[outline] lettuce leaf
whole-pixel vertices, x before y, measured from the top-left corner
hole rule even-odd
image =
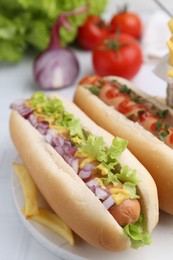
[[[122,182],[125,183],[123,182],[128,182],[132,183],[136,185],[139,184],[140,180],[138,179],[136,174],[136,170],[132,169],[131,169],[126,165],[122,167],[120,171],[121,172],[117,174],[117,178]]]
[[[107,149],[106,156],[106,160],[107,164],[112,162],[116,165],[119,161],[119,159],[123,151],[126,149],[128,142],[127,140],[117,137],[115,137],[112,142],[112,145]]]
[[[69,122],[67,127],[70,133],[70,136],[73,137],[77,136],[81,139],[82,139],[86,138],[84,136],[83,130],[81,126],[80,121],[78,119],[72,118]]]
[[[129,182],[125,182],[123,185],[123,187],[130,191],[131,195],[132,196],[129,198],[133,199],[137,199],[141,197],[137,195],[136,192],[136,184]]]
[[[152,236],[148,233],[143,232],[143,216],[141,215],[138,221],[134,224],[129,224],[124,227],[124,230],[126,234],[130,237],[131,243],[132,248],[138,249],[137,248],[142,246],[151,244],[152,240],[151,237]]]
[[[37,111],[37,113],[39,113],[45,115],[49,117],[53,117],[55,119],[55,123],[56,125],[60,125],[66,128],[69,132],[71,137],[77,136],[82,139],[84,139],[84,134],[79,120],[75,119],[73,115],[65,111],[62,103],[59,99],[55,98],[51,99],[47,97],[44,93],[40,91],[41,92],[36,92],[31,98],[30,103],[31,107]]]
[[[100,161],[105,160],[106,160],[105,145],[105,144],[102,137],[97,137],[93,135],[90,134],[86,140],[86,141],[82,143],[82,144],[79,148],[79,152],[86,154]]]

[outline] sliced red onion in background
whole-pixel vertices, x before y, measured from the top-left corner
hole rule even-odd
[[[84,5],[71,11],[60,14],[57,20],[53,26],[51,32],[50,42],[48,48],[39,55],[36,59],[34,63],[34,77],[36,82],[41,88],[46,89],[56,89],[72,85],[76,79],[78,75],[79,71],[79,64],[77,59],[75,55],[71,49],[63,48],[60,39],[60,31],[61,27],[63,27],[70,31],[73,28],[68,17],[78,15],[84,14],[89,10],[89,5]]]
[[[47,50],[40,55],[38,57],[35,61],[34,66],[34,76],[35,80],[39,87],[43,89],[56,89],[64,87],[66,87],[73,84],[77,77],[79,72],[79,64],[74,54],[70,49],[61,48],[57,48],[55,49],[51,49]]]
[[[110,195],[109,191],[101,188],[102,187],[97,186],[95,189],[95,194],[99,200],[100,199],[103,200],[107,199]]]
[[[107,199],[103,201],[103,205],[104,205],[106,209],[108,209],[114,205],[115,203],[115,202],[112,196],[110,195]]]

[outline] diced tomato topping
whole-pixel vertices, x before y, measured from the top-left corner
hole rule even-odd
[[[172,145],[173,143],[173,129],[170,130],[172,130],[170,136],[169,140]]]
[[[124,95],[120,93],[117,88],[113,88],[113,87],[106,92],[106,97],[110,99],[118,96],[122,96]]]

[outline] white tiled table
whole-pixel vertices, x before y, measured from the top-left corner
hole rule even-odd
[[[9,106],[11,102],[17,99],[30,96],[37,89],[33,82],[32,71],[32,59],[27,58],[17,65],[0,65],[0,120],[1,124],[0,131],[0,260],[50,260],[61,259],[49,251],[34,238],[26,228],[21,221],[16,210],[13,199],[11,189],[11,176],[12,172],[11,168],[11,164],[14,160],[16,156],[16,152],[10,140],[8,128],[9,112],[10,114]],[[166,259],[173,259],[173,217],[163,213],[160,216],[160,221],[153,233],[153,244],[149,246],[136,251],[132,251],[111,256],[111,259],[131,259],[155,259],[159,260]],[[156,95],[165,96],[166,87],[164,82],[160,80],[153,75],[152,70],[154,64],[144,64],[137,76],[133,80],[137,86],[149,93]],[[76,54],[81,62],[81,71],[79,77],[87,74],[92,73],[91,60],[90,53],[85,53],[81,52]],[[70,86],[72,87],[58,91],[67,97],[67,98],[72,99],[75,86]],[[91,254],[88,258],[92,259]]]

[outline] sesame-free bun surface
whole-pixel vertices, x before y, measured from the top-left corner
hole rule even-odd
[[[80,179],[74,171],[63,159],[45,140],[33,126],[26,120],[19,115],[16,111],[12,111],[10,118],[10,129],[11,137],[21,157],[32,176],[36,184],[40,191],[54,211],[60,216],[69,227],[81,237],[93,246],[110,251],[120,251],[128,249],[131,245],[130,240],[124,231],[96,197],[87,187],[84,182]],[[144,219],[145,230],[151,232],[157,223],[158,219],[158,204],[156,187],[154,181],[146,170],[126,148],[121,157],[122,166],[127,164],[132,168],[136,168],[138,176],[141,180],[138,188],[138,192],[141,196],[140,202]],[[56,96],[62,100],[66,111],[73,113],[76,118],[80,118],[84,129],[88,130],[97,136],[102,136],[107,146],[111,144],[113,136],[99,127],[93,122],[78,108],[73,104],[62,97]]]
[[[137,123],[127,119],[125,116],[117,111],[112,107],[107,105],[101,100],[96,96],[91,93],[88,89],[83,87],[79,85],[75,93],[74,98],[75,103],[91,118],[99,125],[114,135],[127,139],[129,141],[128,148],[148,170],[154,179],[158,189],[159,203],[160,209],[168,213],[173,215],[173,150],[157,138],[152,134]],[[104,77],[110,80],[114,79],[134,90],[140,95],[142,92],[143,97],[150,99],[156,106],[158,102],[151,97],[135,87],[134,85],[127,80],[119,77]],[[167,108],[163,104],[159,103],[159,108],[162,109]]]

